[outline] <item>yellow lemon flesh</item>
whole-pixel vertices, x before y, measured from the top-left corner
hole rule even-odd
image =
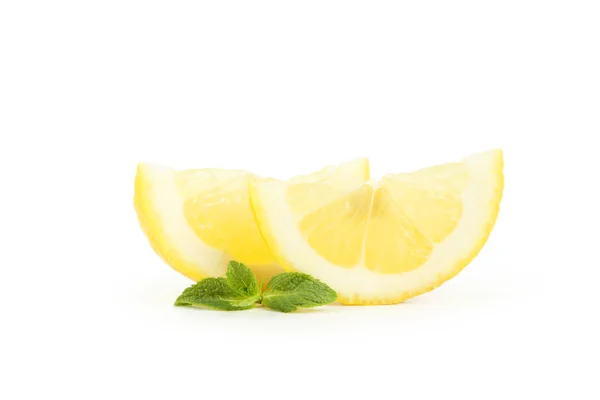
[[[154,250],[170,266],[184,275],[196,281],[208,276],[224,276],[228,261],[233,260],[245,263],[253,270],[259,280],[267,280],[275,274],[283,272],[258,230],[249,201],[248,184],[258,177],[246,171],[207,169],[177,171],[171,168],[153,164],[139,164],[135,181],[134,203],[140,224]],[[360,159],[335,167],[329,167],[315,173],[291,179],[299,186],[313,184],[324,186],[318,192],[333,198],[368,179],[368,163],[366,159]]]
[[[347,304],[387,304],[396,303],[433,289],[457,274],[475,257],[486,241],[495,223],[503,190],[503,158],[500,149],[469,156],[461,161],[423,169],[412,173],[386,175],[379,182],[367,181],[336,196],[325,191],[323,197],[315,194],[326,190],[318,183],[313,184],[264,180],[251,182],[251,201],[259,227],[265,239],[281,265],[286,269],[304,272],[324,281],[337,291],[341,302]]]

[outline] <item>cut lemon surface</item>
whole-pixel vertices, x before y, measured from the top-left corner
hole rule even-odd
[[[135,183],[134,203],[140,224],[154,250],[170,266],[184,275],[196,281],[209,276],[224,276],[229,260],[234,260],[244,263],[253,269],[259,280],[268,279],[275,274],[283,271],[276,261],[257,228],[249,201],[248,185],[257,176],[245,171],[206,169],[177,171],[171,168],[153,164],[141,163],[138,167]],[[313,184],[315,190],[326,198],[334,198],[368,179],[368,163],[366,159],[359,159],[336,167],[329,167],[312,174],[298,177],[291,180],[298,188]]]
[[[469,156],[461,161],[423,169],[412,173],[386,175],[379,182],[367,181],[336,195],[320,182],[285,182],[274,180],[256,180],[251,182],[251,201],[260,230],[279,263],[286,269],[307,273],[325,282],[338,292],[340,302],[347,304],[388,304],[397,303],[435,288],[458,273],[475,257],[486,241],[496,221],[503,190],[503,158],[500,149]]]

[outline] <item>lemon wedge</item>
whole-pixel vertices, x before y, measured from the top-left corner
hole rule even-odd
[[[385,175],[379,182],[367,181],[336,194],[321,183],[268,180],[252,180],[250,187],[250,198],[259,228],[278,261],[285,269],[307,273],[325,282],[338,292],[340,302],[347,304],[388,304],[397,303],[435,288],[458,273],[475,257],[486,241],[496,221],[503,190],[503,156],[499,149],[466,157],[462,161],[427,168],[411,173]]]
[[[196,281],[208,276],[224,276],[229,261],[234,260],[244,263],[252,269],[259,280],[267,280],[275,274],[283,272],[258,230],[250,204],[248,188],[249,182],[257,178],[254,174],[244,171],[212,169],[201,169],[177,171],[171,168],[154,164],[140,163],[138,167],[135,182],[134,204],[141,227],[154,250],[170,266],[184,275]],[[367,159],[359,159],[334,167],[329,167],[312,174],[290,179],[299,188],[310,184],[326,199],[332,199],[367,180],[369,171]]]

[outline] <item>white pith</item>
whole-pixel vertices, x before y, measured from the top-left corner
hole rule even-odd
[[[430,257],[423,265],[412,271],[399,274],[383,274],[374,272],[361,265],[351,268],[343,268],[332,264],[316,252],[306,241],[286,201],[286,183],[278,181],[264,181],[256,184],[255,193],[265,219],[261,224],[267,224],[280,255],[290,262],[293,268],[316,277],[329,284],[341,294],[350,297],[355,295],[365,298],[391,298],[403,293],[417,292],[441,281],[440,277],[446,275],[481,243],[481,238],[486,236],[490,223],[491,207],[497,207],[497,193],[501,183],[494,174],[497,169],[499,155],[493,152],[474,155],[463,160],[469,171],[469,182],[463,193],[463,214],[455,230],[442,242],[435,245]]]

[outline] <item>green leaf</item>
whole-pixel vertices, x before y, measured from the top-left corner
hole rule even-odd
[[[243,310],[252,308],[256,302],[260,297],[260,295],[250,296],[244,295],[232,289],[225,278],[206,278],[187,288],[183,292],[178,298],[175,303],[176,306],[206,306],[222,310]]]
[[[244,264],[234,261],[229,261],[228,268],[226,273],[227,281],[230,287],[237,292],[246,296],[260,296],[260,291],[256,279],[252,271]]]
[[[324,283],[314,278],[309,275],[297,272],[290,272],[277,275],[271,279],[262,295],[262,304],[266,307],[284,312],[289,312],[294,311],[299,307],[313,307],[328,304],[334,302],[337,298],[336,292]]]

